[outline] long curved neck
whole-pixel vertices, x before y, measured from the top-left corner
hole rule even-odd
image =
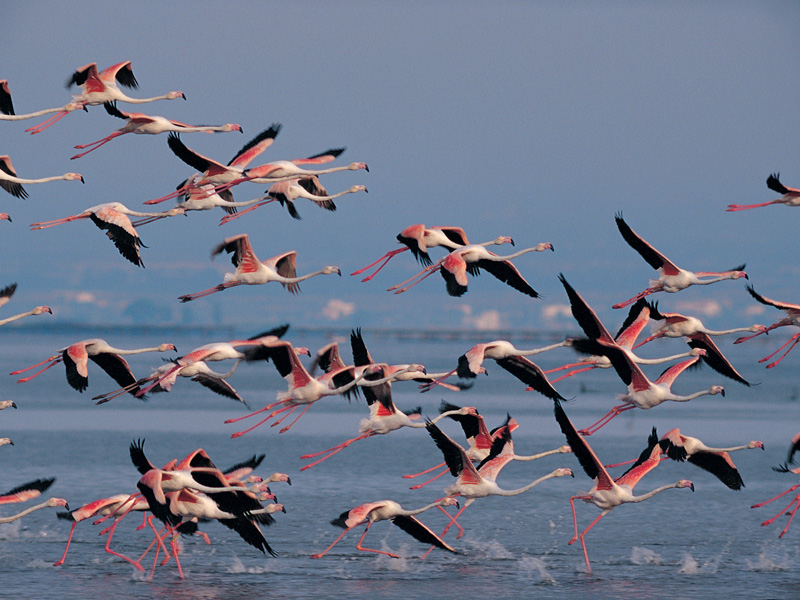
[[[0,518],[0,523],[9,523],[19,519],[35,511],[46,508],[50,505],[48,501],[42,503],[28,508],[14,515],[7,517]]]
[[[32,310],[27,312],[16,315],[0,320],[0,326],[4,325],[10,322],[35,314],[35,311]]]
[[[732,333],[745,332],[752,332],[752,328],[748,327],[741,327],[737,328],[723,330],[703,330],[703,333],[710,335],[723,335]]]
[[[10,176],[4,173],[2,178],[16,183],[23,184],[30,184],[47,182],[66,179],[65,175],[54,176],[38,179],[24,179],[13,176]]]
[[[677,483],[678,482],[666,485],[654,489],[642,495],[638,496],[633,496],[629,502],[636,503],[644,501],[650,498],[659,493],[668,489],[677,488],[679,484]]]
[[[445,499],[442,499],[417,509],[410,510],[402,509],[396,514],[406,516],[411,516],[419,514],[428,510],[442,505]]]
[[[635,356],[633,361],[639,364],[657,364],[687,357],[692,356],[691,350],[683,353],[672,355],[667,357],[648,359]]]
[[[555,477],[555,473],[550,473],[546,475],[537,479],[532,482],[521,488],[516,489],[512,490],[501,490],[495,495],[507,496],[511,496],[520,494],[525,492],[534,487],[540,483],[548,479]]]
[[[540,348],[528,350],[518,351],[514,354],[520,356],[529,356],[548,351],[553,349],[569,345],[571,344],[567,340]]]
[[[170,99],[169,94],[148,98],[132,98],[127,96],[121,93],[117,99],[118,101],[135,104],[144,103],[165,99]]]
[[[529,461],[536,460],[543,457],[555,454],[564,453],[565,451],[563,446],[556,449],[532,455],[514,455],[512,460],[521,461]]]
[[[704,395],[708,395],[712,393],[710,389],[708,390],[702,390],[686,396],[683,396],[672,394],[665,399],[668,400],[678,402],[684,402],[689,401]]]
[[[36,112],[19,115],[10,115],[0,114],[0,120],[14,121],[19,120],[23,120],[55,112],[65,111],[65,107],[57,107],[59,108],[44,109]]]
[[[156,352],[163,351],[160,347],[150,347],[148,348],[131,349],[129,350],[112,348],[106,351],[112,353],[122,355],[128,355],[137,354],[156,351]]]

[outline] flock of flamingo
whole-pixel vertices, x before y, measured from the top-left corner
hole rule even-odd
[[[242,339],[207,343],[154,369],[150,376],[136,377],[123,356],[148,352],[178,352],[172,343],[137,349],[118,349],[101,339],[86,339],[62,348],[40,363],[16,370],[12,376],[39,369],[18,381],[27,382],[59,363],[65,364],[67,383],[80,393],[88,388],[89,359],[115,381],[119,388],[93,398],[99,405],[126,394],[136,397],[170,391],[179,376],[187,377],[219,395],[245,403],[230,381],[240,364],[271,362],[289,386],[271,404],[228,423],[262,417],[231,437],[239,437],[266,423],[280,428],[287,433],[316,402],[327,396],[364,397],[370,412],[359,424],[359,434],[330,448],[302,456],[305,471],[326,461],[356,442],[404,428],[424,429],[445,460],[425,471],[403,476],[410,479],[438,471],[418,489],[449,473],[454,479],[444,490],[444,496],[416,509],[406,509],[393,500],[370,501],[344,512],[331,523],[345,530],[313,558],[323,558],[349,530],[366,525],[356,549],[396,557],[395,553],[362,546],[371,524],[387,519],[428,547],[459,554],[457,546],[443,539],[452,527],[464,533],[457,519],[479,497],[520,495],[548,480],[573,475],[573,469],[561,466],[517,489],[504,489],[496,482],[502,468],[511,461],[529,461],[571,453],[592,483],[590,491],[569,497],[575,531],[568,544],[580,541],[587,573],[591,568],[585,537],[601,518],[621,504],[642,502],[668,489],[695,489],[687,478],[635,496],[636,483],[665,459],[689,462],[715,475],[728,489],[739,490],[745,483],[728,453],[764,447],[760,440],[725,448],[710,447],[675,428],[659,437],[654,427],[638,459],[608,466],[596,454],[587,440],[619,414],[634,409],[649,410],[667,401],[686,402],[704,395],[726,394],[719,383],[685,396],[670,390],[679,375],[702,361],[719,375],[743,386],[750,386],[711,338],[736,332],[748,332],[737,344],[786,325],[800,326],[800,305],[773,300],[746,286],[753,300],[786,313],[775,324],[709,331],[697,317],[661,311],[648,297],[659,292],[676,293],[690,286],[748,278],[743,266],[720,272],[692,272],[679,267],[631,228],[620,212],[614,219],[622,237],[658,274],[643,291],[613,307],[630,309],[616,336],[611,334],[585,299],[562,274],[558,277],[583,335],[541,348],[519,349],[504,339],[477,344],[456,359],[452,371],[429,374],[422,364],[391,364],[374,360],[359,329],[350,332],[352,363],[345,360],[336,341],[314,352],[284,340],[288,324]],[[107,234],[125,260],[143,267],[137,228],[152,221],[200,210],[223,209],[223,224],[275,200],[299,220],[295,200],[302,197],[327,210],[335,210],[334,198],[367,190],[363,184],[329,195],[319,177],[333,171],[369,171],[365,163],[313,169],[336,160],[345,149],[334,148],[299,159],[274,161],[250,168],[250,163],[272,145],[282,126],[275,123],[248,142],[226,165],[184,146],[181,132],[242,132],[241,125],[192,126],[161,117],[123,111],[116,105],[186,97],[181,91],[146,99],[129,97],[118,87],[137,88],[130,61],[98,71],[94,62],[76,70],[67,83],[82,89],[66,106],[16,115],[7,80],[0,80],[0,120],[21,120],[52,114],[46,121],[26,131],[36,135],[74,111],[102,104],[109,115],[126,124],[99,141],[75,146],[77,160],[123,134],[168,134],[168,147],[195,171],[170,194],[144,203],[150,205],[176,198],[177,207],[161,212],[132,211],[117,201],[91,207],[76,215],[31,225],[36,230],[87,218]],[[259,551],[276,555],[262,532],[283,509],[267,484],[290,481],[288,474],[256,475],[264,456],[255,456],[224,470],[217,467],[205,451],[197,448],[181,460],[172,459],[159,468],[144,455],[144,439],[130,445],[131,460],[140,476],[133,491],[94,500],[70,511],[65,499],[53,498],[0,521],[10,522],[44,507],[66,507],[58,516],[73,522],[64,554],[55,564],[64,564],[75,526],[82,520],[108,521],[106,550],[144,571],[143,560],[153,551],[151,578],[157,565],[173,559],[181,577],[179,535],[198,535],[211,542],[198,527],[217,520]],[[420,408],[403,413],[392,401],[392,383],[414,380],[423,392],[438,388],[457,392],[471,386],[488,358],[553,404],[555,421],[565,438],[564,446],[534,455],[517,455],[511,435],[520,425],[512,416],[491,431],[476,408],[443,401],[437,418],[423,420]],[[511,260],[531,252],[555,251],[548,241],[502,256],[487,247],[515,243],[509,236],[474,245],[460,227],[414,224],[397,234],[398,247],[352,275],[375,269],[362,280],[368,282],[394,257],[408,250],[423,268],[417,275],[387,290],[400,295],[438,271],[449,295],[459,297],[468,292],[469,278],[485,270],[502,283],[534,300],[539,296]],[[262,261],[256,256],[246,233],[226,237],[211,254],[229,253],[235,270],[210,289],[178,296],[185,303],[240,285],[257,285],[275,281],[294,295],[300,282],[318,275],[342,274],[334,265],[298,277],[295,251],[287,251]],[[564,409],[566,400],[554,386],[559,380],[596,368],[614,370],[625,386],[618,405],[588,427],[576,428]],[[136,559],[110,549],[115,528],[132,510],[145,513],[139,529],[150,528],[154,538]],[[8,156],[0,156],[0,188],[21,199],[29,195],[24,185],[56,180],[85,181],[78,172],[39,179],[18,178]],[[644,359],[633,350],[663,337],[685,338],[689,349],[676,355]],[[0,504],[26,502],[41,496],[54,481],[51,477],[16,486],[0,497]],[[768,177],[767,186],[783,196],[762,204],[728,206],[731,212],[773,204],[800,205],[800,190],[784,187],[777,174]],[[567,346],[583,357],[545,372],[530,357]],[[247,181],[270,186],[266,195],[247,202],[234,202],[232,188]],[[439,535],[415,516],[435,507],[448,515],[448,524]],[[602,512],[587,526],[579,531],[575,500],[595,505]],[[763,360],[772,369],[800,342],[799,332]],[[800,432],[792,440],[786,462],[775,469],[800,475],[800,467],[793,467],[800,444]],[[783,537],[800,505],[800,493],[765,526],[788,512]],[[438,426],[454,420],[467,440],[460,444]],[[0,325],[28,316],[53,312],[45,305],[0,321]],[[645,374],[644,365],[673,363],[654,380]],[[0,307],[10,301],[17,284],[0,289]],[[213,371],[209,364],[226,361],[232,364],[226,372]],[[800,484],[754,507],[762,506],[797,490]],[[609,470],[630,463],[623,475],[613,476]],[[447,252],[438,260],[428,253],[438,246]],[[652,334],[637,343],[640,334],[653,321]],[[13,401],[2,401],[0,409],[17,408]],[[305,355],[313,360],[307,368],[300,358]]]

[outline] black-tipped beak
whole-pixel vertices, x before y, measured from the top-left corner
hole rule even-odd
[[[553,253],[554,251],[554,247],[551,242],[550,248]]]
[[[82,107],[83,110],[88,113],[88,109],[86,104],[85,103]]]
[[[287,477],[287,484],[291,486],[292,485],[291,483],[291,479]]]
[[[368,172],[369,172],[369,168],[366,164],[365,166],[365,170]]]
[[[746,273],[744,277],[744,278],[748,280],[749,280],[749,277]]]
[[[365,193],[369,193],[367,188],[365,188],[364,191]]]
[[[693,482],[690,486],[691,491],[694,492],[695,490]]]
[[[186,101],[187,99],[185,94],[181,94],[183,95],[181,97]]]
[[[17,409],[17,405],[13,402],[12,401],[11,407],[15,409]]]
[[[82,175],[80,179],[83,184],[85,184],[85,181],[83,177],[82,178]]]
[[[510,244],[513,246],[515,246],[515,243],[512,237],[510,240]]]
[[[68,512],[70,509],[68,503],[65,503],[64,509],[65,508]]]
[[[720,393],[724,398],[725,396],[725,390],[723,389]]]

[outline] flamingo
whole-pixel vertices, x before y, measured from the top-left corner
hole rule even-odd
[[[778,204],[784,204],[791,207],[800,206],[800,189],[786,187],[779,181],[779,173],[769,174],[766,183],[768,188],[782,195],[781,197],[768,202],[746,205],[740,205],[734,204],[728,205],[727,212],[731,212]]]
[[[67,114],[72,111],[82,109],[88,112],[84,102],[70,102],[62,107],[45,109],[31,113],[19,115],[15,113],[9,87],[6,79],[0,80],[0,114],[0,120],[11,121],[24,120],[55,112]]]
[[[396,294],[403,293],[433,273],[439,271],[445,279],[448,295],[459,297],[466,293],[468,284],[467,273],[476,274],[476,270],[484,269],[501,281],[509,285],[513,288],[533,298],[538,298],[539,294],[528,284],[510,260],[523,254],[531,252],[540,252],[548,249],[553,251],[552,243],[546,242],[533,247],[526,248],[507,256],[499,256],[487,250],[485,246],[477,245],[468,245],[453,251],[445,257],[405,282],[391,287],[386,291],[392,291]],[[505,238],[507,243],[511,243],[511,238]],[[415,279],[413,283],[400,287]]]
[[[33,512],[44,508],[65,507],[68,509],[68,504],[66,500],[61,498],[53,497],[44,502],[28,508],[14,515],[0,518],[0,524],[9,523],[17,520]]]
[[[503,434],[504,429],[509,428],[513,433],[519,426],[516,420],[508,416],[505,423],[489,432],[486,426],[483,416],[475,409],[474,413],[460,414],[457,410],[461,407],[442,401],[440,407],[440,414],[451,413],[447,415],[460,424],[467,440],[468,447],[465,451],[471,461],[480,463],[489,455],[493,441]],[[532,455],[520,455],[514,454],[513,460],[522,461],[533,461],[554,454],[572,452],[568,445],[563,445],[556,449]],[[424,483],[413,486],[409,489],[418,489],[427,485],[447,473],[448,469],[445,462],[416,474],[404,475],[403,479],[411,479],[443,467],[444,470]]]
[[[14,401],[8,400],[2,400],[4,401],[0,401],[0,410],[3,410],[8,408],[12,408],[16,409],[18,407],[17,406]]]
[[[788,505],[772,518],[761,523],[762,526],[768,526],[784,514],[788,514],[789,518],[786,525],[779,535],[779,539],[783,537],[787,531],[795,515],[800,507],[800,493],[791,500]],[[784,473],[792,473],[800,475],[800,466],[792,469],[788,466],[795,463],[794,456],[800,449],[800,432],[792,438],[788,454],[787,462],[779,467],[773,467],[773,471]],[[800,487],[800,482],[780,494],[763,502],[752,505],[751,508],[757,508],[770,503],[777,499],[789,494]]]
[[[148,98],[131,98],[119,89],[118,84],[131,89],[138,89],[138,83],[133,73],[130,60],[110,66],[102,71],[98,72],[96,63],[91,63],[77,69],[67,81],[66,87],[70,88],[73,84],[81,87],[82,93],[73,97],[73,103],[80,103],[86,105],[99,105],[107,102],[120,101],[130,103],[145,103],[163,99],[167,99],[186,98],[182,91],[172,91],[164,95]],[[39,133],[59,120],[71,111],[62,111],[40,124],[27,130],[33,134]]]
[[[231,437],[235,438],[251,431],[281,413],[287,413],[270,425],[278,426],[301,405],[306,406],[291,423],[281,429],[280,434],[288,431],[305,413],[315,402],[326,396],[343,394],[357,384],[362,376],[356,378],[354,365],[326,373],[318,378],[312,377],[300,361],[295,350],[289,342],[279,341],[260,349],[264,353],[268,352],[278,371],[289,384],[288,390],[277,394],[276,401],[259,410],[244,416],[226,420],[225,423],[234,423],[251,417],[266,411],[272,411],[268,416],[254,425],[242,431],[234,433]],[[383,381],[371,382],[376,385]]]
[[[33,316],[45,313],[53,314],[49,306],[36,306],[32,310],[22,313],[0,320],[0,326],[28,316]],[[16,290],[17,286],[16,282],[0,289],[0,307],[8,303]]]
[[[412,510],[406,510],[397,502],[390,500],[385,500],[363,504],[341,514],[338,518],[331,521],[332,525],[343,528],[344,532],[337,537],[324,551],[311,555],[313,559],[322,558],[347,532],[356,527],[366,523],[366,527],[356,546],[358,550],[386,555],[392,558],[399,558],[399,555],[390,552],[362,547],[362,543],[371,525],[376,522],[388,520],[419,541],[458,554],[456,550],[444,541],[414,516],[432,508],[446,506],[458,506],[458,501],[454,498],[445,497],[420,508]]]
[[[208,133],[238,131],[243,134],[242,127],[238,124],[229,123],[218,126],[193,126],[159,116],[152,116],[140,113],[130,113],[121,111],[116,107],[116,103],[104,102],[104,108],[109,115],[128,121],[123,127],[102,139],[88,144],[76,145],[75,149],[90,148],[84,152],[71,157],[72,161],[89,153],[115,138],[128,133],[155,135],[166,132],[204,132]]]
[[[90,359],[109,375],[121,386],[129,386],[137,381],[123,355],[130,355],[148,352],[157,352],[176,351],[176,347],[170,343],[165,343],[155,347],[132,349],[121,349],[113,347],[104,340],[97,338],[91,338],[74,343],[55,354],[44,361],[23,369],[13,371],[10,375],[17,375],[47,363],[45,367],[32,375],[18,380],[18,384],[29,381],[53,366],[59,363],[63,362],[66,368],[66,375],[69,385],[79,392],[86,390],[88,386],[88,359]],[[127,391],[135,395],[138,388],[134,387]]]
[[[25,179],[17,177],[15,170],[8,155],[0,155],[0,187],[13,196],[24,199],[28,197],[28,194],[21,184],[30,184],[41,183],[59,180],[80,180],[83,184],[85,182],[82,176],[77,173],[68,173],[61,175],[36,179]]]
[[[560,273],[559,278],[565,289],[570,300],[571,312],[589,339],[596,340],[602,340],[607,343],[615,345],[624,350],[633,361],[640,364],[658,364],[669,361],[690,356],[696,356],[701,353],[695,350],[665,357],[648,359],[637,356],[632,351],[637,338],[652,316],[653,306],[649,304],[643,299],[638,300],[631,308],[627,317],[616,336],[612,337],[595,312],[573,287],[568,283],[564,276]],[[546,371],[547,374],[567,369],[572,369],[565,374],[554,380],[553,383],[591,369],[598,368],[611,368],[612,364],[605,356],[591,356],[574,363],[568,364]]]
[[[14,445],[13,440],[12,442],[11,438],[6,437],[2,437],[1,439],[0,437],[0,446],[9,445]]]
[[[459,357],[457,367],[443,376],[420,386],[423,391],[428,391],[436,385],[440,384],[451,375],[456,374],[461,378],[468,379],[475,379],[480,373],[487,374],[486,370],[482,365],[485,359],[494,359],[501,367],[506,368],[511,363],[515,362],[519,363],[519,358],[539,354],[557,348],[571,345],[572,339],[568,339],[540,348],[525,350],[518,349],[510,342],[506,340],[497,340],[475,345],[464,354]],[[544,384],[543,388],[545,395],[552,394],[553,390]]]
[[[662,291],[673,293],[683,290],[692,285],[706,285],[729,279],[748,278],[743,265],[729,271],[719,272],[693,272],[681,269],[632,230],[623,219],[621,213],[617,213],[615,219],[619,230],[626,242],[644,258],[652,268],[659,271],[658,279],[650,280],[649,287],[629,300],[613,305],[615,309],[622,308],[634,302],[651,294]]]
[[[185,214],[185,209],[177,207],[164,212],[156,213],[139,212],[131,210],[119,202],[111,202],[98,205],[88,208],[79,214],[50,221],[31,224],[31,230],[38,230],[82,219],[90,219],[99,228],[106,231],[106,235],[114,244],[122,256],[137,266],[145,267],[140,255],[141,242],[136,227],[162,218]],[[132,223],[128,216],[149,217]]]
[[[0,505],[25,502],[38,497],[54,483],[55,478],[48,478],[46,479],[38,479],[18,486],[0,495]]]
[[[418,422],[420,415],[418,411],[409,415],[398,409],[393,402],[391,394],[391,385],[388,365],[373,364],[368,367],[363,376],[365,381],[369,383],[378,380],[385,380],[381,385],[364,387],[363,392],[370,410],[370,418],[362,419],[359,425],[359,436],[349,439],[326,450],[301,456],[302,460],[323,456],[315,461],[302,467],[301,471],[306,470],[333,456],[353,443],[360,440],[377,435],[385,435],[404,427],[413,428],[425,428],[427,424]],[[477,415],[477,410],[473,407],[458,408],[442,413],[430,422],[434,423],[448,416],[473,414]],[[414,370],[412,366],[408,369]]]
[[[761,295],[756,292],[752,286],[747,286],[747,289],[751,296],[759,302],[768,306],[772,306],[784,312],[786,316],[782,319],[750,336],[741,337],[733,343],[738,344],[780,327],[792,325],[800,326],[800,305],[776,301]],[[789,346],[782,356],[776,360],[768,364],[766,368],[773,368],[785,358],[788,354],[800,340],[800,332],[789,338],[790,339],[772,353],[757,362],[761,363],[765,362],[773,357],[785,347]]]
[[[212,250],[212,258],[224,251],[230,253],[232,263],[236,268],[235,273],[226,273],[223,283],[203,291],[179,296],[180,302],[186,302],[218,292],[222,291],[228,288],[244,284],[249,285],[258,285],[267,283],[271,281],[277,281],[293,295],[299,292],[299,282],[318,275],[336,274],[341,275],[340,269],[335,266],[327,266],[320,270],[298,277],[296,273],[296,251],[289,251],[262,261],[258,259],[251,247],[248,234],[241,234],[227,238]]]
[[[619,376],[627,386],[627,394],[618,397],[624,403],[615,407],[596,423],[581,431],[582,435],[588,436],[600,429],[619,414],[633,408],[650,409],[666,401],[685,402],[704,395],[725,395],[724,387],[715,384],[706,390],[701,390],[688,395],[677,395],[671,391],[671,386],[676,378],[685,370],[700,361],[699,355],[671,366],[662,373],[655,382],[648,379],[641,369],[627,354],[623,349],[599,340],[576,340],[573,345],[580,351],[592,354],[607,356],[611,362]]]
[[[500,488],[495,481],[501,469],[514,458],[514,450],[510,427],[504,428],[503,433],[493,441],[490,453],[476,468],[462,447],[439,429],[437,425],[429,422],[427,428],[430,435],[443,454],[451,474],[457,478],[455,483],[445,488],[446,496],[460,496],[466,499],[463,507],[453,517],[440,536],[443,537],[467,507],[477,499],[489,496],[512,496],[524,493],[544,481],[553,478],[573,475],[572,470],[567,468],[559,468],[518,489],[508,490]]]
[[[603,517],[620,504],[642,502],[665,490],[675,488],[688,488],[694,491],[694,484],[689,480],[682,479],[677,482],[659,487],[639,496],[633,494],[633,489],[640,479],[659,464],[662,451],[661,447],[656,441],[652,441],[652,448],[648,456],[642,458],[630,469],[617,479],[612,479],[606,469],[584,437],[577,431],[558,401],[554,401],[554,407],[556,420],[586,474],[594,480],[592,488],[588,493],[570,497],[574,526],[574,537],[568,542],[570,546],[576,541],[580,540],[584,555],[587,572],[592,572],[584,539],[589,530]],[[603,511],[588,527],[578,534],[577,520],[574,502],[578,499],[594,504]]]
[[[272,145],[282,126],[274,122],[269,128],[261,132],[241,148],[226,166],[221,163],[197,153],[185,146],[176,132],[170,133],[168,137],[168,145],[176,156],[200,172],[199,176],[192,177],[187,180],[172,193],[155,199],[146,201],[145,204],[156,204],[184,194],[198,186],[206,184],[212,184],[216,187],[230,182],[239,177],[247,165],[257,156]],[[217,193],[224,190],[219,189]]]
[[[362,192],[369,193],[365,185],[355,185],[343,191],[331,195],[322,186],[316,176],[285,180],[273,183],[267,191],[267,195],[256,200],[250,208],[234,214],[229,214],[221,219],[220,225],[225,224],[263,205],[276,201],[287,208],[290,215],[295,219],[300,220],[301,218],[295,207],[294,202],[297,198],[306,198],[320,207],[330,211],[336,211],[336,206],[333,200],[348,194]]]

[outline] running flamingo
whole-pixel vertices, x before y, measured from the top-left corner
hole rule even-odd
[[[177,207],[164,212],[156,213],[149,213],[130,210],[120,202],[110,202],[88,208],[79,214],[50,221],[31,224],[31,230],[38,230],[82,219],[90,219],[100,229],[105,231],[107,236],[114,244],[122,256],[137,266],[145,267],[140,255],[140,247],[144,246],[140,240],[136,227],[162,218],[185,214],[185,209]],[[132,223],[128,216],[149,217]]]
[[[786,187],[779,181],[779,173],[769,174],[766,183],[768,188],[782,195],[781,197],[768,202],[746,205],[741,205],[733,204],[729,205],[726,211],[731,212],[778,204],[784,204],[791,207],[800,206],[800,189]]]
[[[665,490],[675,488],[688,488],[694,491],[694,484],[688,480],[683,480],[656,488],[645,494],[638,496],[633,494],[633,489],[640,479],[659,464],[662,451],[661,447],[657,442],[653,442],[648,456],[642,458],[624,474],[616,479],[612,479],[604,466],[582,435],[576,429],[564,411],[559,401],[554,402],[556,420],[586,474],[595,481],[592,488],[588,493],[570,497],[570,501],[574,523],[574,535],[568,545],[580,540],[584,555],[587,572],[592,572],[584,539],[589,530],[603,517],[620,504],[642,502]],[[594,504],[603,510],[579,536],[574,502],[578,499]]]
[[[376,522],[388,520],[419,541],[448,551],[457,554],[456,550],[444,541],[414,516],[435,507],[448,506],[459,506],[455,498],[446,497],[418,509],[410,510],[403,509],[401,505],[391,500],[384,500],[360,505],[348,511],[343,512],[337,519],[332,520],[331,524],[343,528],[344,532],[337,537],[324,551],[311,555],[313,559],[321,558],[353,528],[366,523],[366,527],[356,546],[358,550],[386,555],[393,558],[399,558],[399,555],[390,552],[362,547],[362,543],[371,525]]]
[[[186,302],[218,292],[223,291],[228,288],[244,284],[249,285],[258,285],[267,283],[271,281],[277,281],[293,295],[299,292],[299,282],[318,275],[336,274],[341,275],[340,269],[335,266],[327,266],[320,270],[298,277],[296,273],[296,251],[289,251],[260,262],[251,247],[248,234],[240,234],[226,239],[212,250],[212,258],[224,251],[230,253],[232,263],[236,268],[235,273],[226,273],[223,283],[203,291],[179,296],[180,302]]]
[[[779,539],[783,537],[787,531],[795,515],[800,507],[800,494],[797,494],[785,508],[772,518],[765,521],[760,525],[764,526],[769,525],[783,515],[788,514],[789,518],[786,525],[779,535]],[[783,473],[791,473],[800,475],[800,467],[790,469],[789,465],[794,464],[794,454],[800,451],[800,432],[792,438],[792,442],[788,454],[787,462],[779,467],[773,467],[773,470]],[[757,508],[765,505],[792,492],[800,487],[800,482],[780,494],[766,501],[752,505],[751,508]]]
[[[159,116],[152,116],[140,113],[129,113],[121,111],[116,107],[116,103],[107,102],[103,104],[106,111],[110,115],[127,121],[123,127],[102,139],[88,144],[76,145],[75,149],[90,148],[84,152],[71,157],[71,159],[77,159],[91,152],[115,138],[128,133],[155,135],[166,132],[204,132],[208,133],[238,131],[242,133],[241,125],[229,123],[218,126],[193,126]]]
[[[130,60],[110,66],[102,71],[98,72],[96,63],[91,63],[77,69],[71,76],[67,82],[66,87],[70,88],[73,84],[82,87],[82,93],[73,97],[73,103],[80,103],[86,105],[99,105],[106,102],[119,101],[130,103],[145,103],[163,99],[186,98],[182,91],[173,91],[164,95],[143,99],[129,97],[119,89],[118,84],[131,89],[138,89],[138,83],[132,71]],[[39,133],[65,116],[71,111],[61,110],[52,117],[40,124],[27,130],[32,134]]]
[[[109,375],[121,386],[130,386],[136,382],[128,364],[122,355],[128,355],[152,352],[176,351],[176,347],[169,343],[162,344],[156,347],[151,347],[135,349],[120,349],[110,346],[105,340],[97,338],[91,338],[74,343],[44,361],[23,369],[13,371],[10,375],[17,375],[47,363],[45,367],[31,376],[18,380],[18,384],[29,381],[53,366],[59,363],[63,362],[66,368],[66,375],[69,385],[79,392],[86,390],[88,386],[88,360],[90,359]],[[135,386],[127,391],[135,396],[139,390]]]
[[[21,184],[32,184],[60,180],[79,180],[85,184],[83,177],[77,173],[67,173],[62,175],[49,177],[38,179],[25,179],[17,177],[15,170],[8,155],[2,155],[0,158],[0,187],[13,196],[24,199],[28,197],[28,194]]]
[[[800,305],[791,303],[779,302],[763,296],[757,293],[751,285],[746,287],[751,296],[759,302],[768,306],[772,306],[783,311],[786,315],[784,318],[752,335],[739,338],[733,343],[737,344],[753,338],[763,333],[767,333],[772,330],[780,327],[792,325],[800,326]],[[789,340],[769,355],[759,360],[760,363],[765,362],[773,357],[785,347],[789,346],[782,356],[776,360],[768,364],[766,368],[774,368],[800,341],[800,332],[789,338]]]
[[[507,256],[499,256],[487,250],[485,246],[479,245],[468,245],[453,251],[441,260],[428,267],[410,279],[391,287],[386,291],[392,291],[396,294],[403,293],[436,271],[440,272],[446,283],[448,295],[459,297],[466,293],[468,284],[467,273],[474,274],[483,269],[487,271],[502,282],[531,297],[538,298],[539,294],[532,288],[509,260],[526,253],[553,250],[552,243],[546,242],[533,247],[527,248]],[[511,238],[505,238],[507,243],[511,243]]]
[[[629,300],[613,305],[615,309],[622,308],[648,295],[662,291],[673,293],[683,290],[692,285],[706,285],[728,279],[748,278],[743,265],[729,271],[719,272],[693,272],[681,269],[632,230],[623,219],[621,213],[617,213],[615,219],[619,230],[626,242],[644,258],[652,268],[659,271],[659,279],[651,280],[649,287]]]

